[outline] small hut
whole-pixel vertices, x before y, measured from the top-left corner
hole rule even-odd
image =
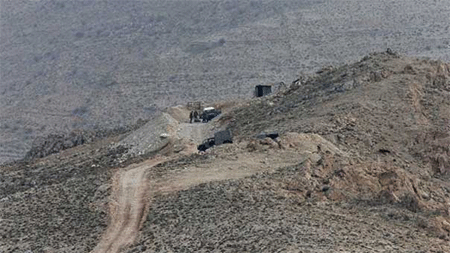
[[[272,91],[272,85],[256,85],[255,88],[255,96],[258,97],[262,97],[267,95],[271,93]]]

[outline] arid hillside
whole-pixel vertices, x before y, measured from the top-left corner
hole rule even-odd
[[[355,63],[336,67],[325,67],[313,75],[303,76],[292,84],[290,88],[266,99],[254,100],[245,107],[236,110],[228,117],[233,117],[232,127],[237,135],[247,137],[263,131],[277,131],[282,132],[293,131],[320,134],[341,148],[361,157],[377,159],[385,157],[402,166],[411,163],[427,164],[434,173],[442,172],[450,166],[439,157],[448,157],[448,145],[450,126],[450,95],[449,64],[445,62],[400,56],[388,49],[388,52],[372,54]],[[442,162],[432,161],[436,159]]]
[[[156,120],[145,123],[139,129],[64,150],[60,153],[0,166],[0,252],[193,252],[450,252],[450,64],[440,61],[402,56],[390,50],[385,52],[371,54],[352,64],[323,68],[314,74],[302,76],[277,93],[262,98],[222,103],[224,114],[208,123],[186,124],[180,116],[188,113],[187,109],[180,107],[168,109]],[[195,149],[200,139],[209,137],[212,131],[225,128],[231,129],[234,135],[234,143],[216,146],[199,155]],[[276,138],[255,139],[257,133],[278,131],[280,136]]]
[[[422,56],[450,61],[450,8],[447,0],[429,1],[399,0],[395,1],[377,0],[257,0],[143,0],[139,1],[117,0],[38,0],[0,0],[0,162],[23,158],[35,138],[55,134],[67,133],[73,130],[86,130],[111,129],[133,125],[140,118],[149,119],[162,109],[192,100],[215,101],[251,97],[254,85],[279,82],[289,83],[301,73],[315,71],[325,65],[335,65],[354,61],[372,52],[389,48],[407,55]]]

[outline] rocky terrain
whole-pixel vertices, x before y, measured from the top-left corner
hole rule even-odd
[[[158,120],[149,121],[138,129],[63,150],[56,154],[3,165],[0,169],[0,252],[338,252],[450,252],[450,244],[450,64],[442,61],[408,57],[389,50],[368,55],[351,64],[322,68],[313,74],[301,76],[285,89],[267,97],[222,104],[225,113],[208,124],[185,124],[183,120],[188,111],[182,107],[167,109]],[[210,131],[225,128],[232,130],[235,142],[211,148],[200,155],[194,148],[199,139],[209,137]],[[274,140],[253,138],[258,134],[277,130],[281,135]],[[152,145],[140,145],[141,141]]]
[[[100,1],[86,0],[0,0],[0,163],[22,158],[31,147],[34,139],[52,134],[64,135],[76,130],[114,129],[135,124],[139,118],[149,119],[166,107],[181,104],[191,100],[211,101],[251,97],[254,85],[282,81],[288,84],[301,73],[315,71],[323,66],[352,62],[372,52],[389,48],[407,55],[422,56],[450,61],[450,8],[447,0],[426,1],[348,0],[263,0],[253,1],[229,0],[217,1],[183,0],[154,0],[136,1],[116,0]]]

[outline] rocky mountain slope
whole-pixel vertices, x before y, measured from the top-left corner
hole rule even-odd
[[[0,229],[0,252],[85,252],[118,249],[122,252],[412,252],[450,252],[450,163],[450,63],[403,56],[390,51],[368,55],[353,64],[324,68],[312,75],[302,77],[284,90],[270,96],[231,104],[225,114],[207,125],[208,130],[227,127],[234,132],[234,143],[215,147],[202,154],[193,153],[198,133],[194,124],[186,131],[177,116],[182,115],[182,108],[168,110],[169,120],[151,121],[135,131],[68,149],[47,157],[0,166]],[[138,139],[145,138],[144,129],[155,130],[148,136],[157,136],[160,131],[168,132],[167,142],[158,142],[159,150],[148,150],[148,146],[133,145]],[[275,140],[253,138],[257,133],[278,130],[281,136]],[[126,208],[120,204],[126,194],[133,194],[138,189],[142,197],[128,199]],[[135,223],[122,237],[118,226]],[[110,243],[107,238],[118,238]],[[137,155],[130,156],[128,150]]]
[[[161,0],[130,1],[122,0],[97,1],[89,0],[42,0],[38,1],[20,0],[0,0],[0,162],[22,158],[31,146],[33,139],[51,134],[62,134],[77,130],[113,129],[134,124],[139,118],[150,119],[160,109],[193,100],[218,100],[250,97],[255,84],[278,82],[290,82],[301,72],[309,72],[330,64],[340,64],[358,59],[371,52],[390,48],[409,55],[424,56],[450,61],[449,5],[447,0],[430,1],[342,0],[282,0],[237,1]]]
[[[260,132],[277,130],[281,132],[293,131],[317,133],[327,138],[344,150],[348,150],[358,156],[367,158],[388,160],[399,166],[409,166],[412,162],[423,166],[428,163],[427,171],[432,174],[445,172],[448,167],[448,146],[450,126],[450,94],[449,65],[445,62],[413,58],[401,57],[391,52],[369,55],[355,64],[325,68],[303,80],[297,80],[288,91],[269,98],[252,102],[249,106],[235,111],[233,115],[235,119],[232,125],[235,132],[241,136],[250,136]]]

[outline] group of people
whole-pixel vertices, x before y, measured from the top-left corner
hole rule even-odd
[[[194,122],[198,122],[200,121],[199,116],[199,115],[198,111],[194,110],[195,111],[191,111],[190,114],[190,123]]]

